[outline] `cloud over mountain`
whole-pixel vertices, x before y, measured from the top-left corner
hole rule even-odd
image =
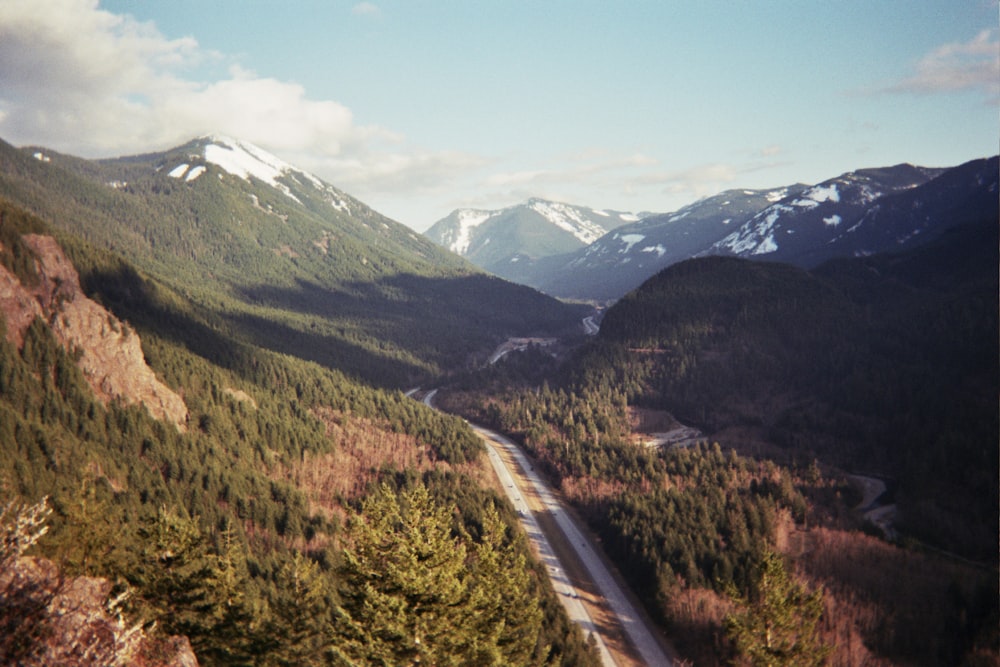
[[[167,147],[195,134],[222,130],[280,150],[295,151],[309,146],[331,156],[360,151],[373,139],[395,139],[393,134],[379,127],[357,125],[349,108],[335,101],[310,99],[301,85],[261,76],[232,64],[224,76],[213,80],[199,80],[192,75],[197,67],[222,61],[222,55],[203,49],[194,38],[167,39],[154,25],[102,10],[96,4],[66,0],[14,0],[0,7],[0,131],[15,142],[44,140],[87,155],[103,155],[135,149],[136,145]]]

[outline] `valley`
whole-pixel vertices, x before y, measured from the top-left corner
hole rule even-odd
[[[570,619],[582,627],[585,633],[594,635],[604,665],[671,665],[673,651],[626,590],[620,576],[612,573],[599,544],[567,509],[515,443],[492,430],[469,424],[488,446],[490,460],[500,482],[519,515],[519,519],[541,561],[545,566]],[[431,390],[421,400],[431,408],[437,390]]]
[[[1000,653],[996,581],[997,470],[997,158],[936,170],[907,165],[857,170],[817,184],[722,192],[672,213],[638,215],[537,200],[501,211],[456,212],[448,243],[481,250],[491,272],[388,219],[333,186],[242,140],[208,135],[161,153],[96,161],[0,143],[0,489],[7,519],[48,507],[47,529],[3,556],[7,568],[28,573],[34,557],[131,595],[123,613],[143,640],[114,650],[125,664],[167,665],[189,652],[205,665],[489,664],[546,665],[745,663],[756,623],[769,623],[768,585],[784,586],[793,664],[992,664]],[[25,631],[25,645],[0,644],[3,660],[29,662],[50,635]],[[59,628],[57,616],[27,588],[18,590],[37,628]],[[878,489],[864,490],[876,476],[894,479],[891,502],[870,508]],[[415,401],[399,387],[437,387]]]

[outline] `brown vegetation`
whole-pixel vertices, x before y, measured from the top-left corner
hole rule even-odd
[[[451,464],[438,458],[431,446],[408,434],[395,432],[380,424],[354,416],[349,417],[333,409],[318,407],[312,412],[324,425],[333,447],[330,452],[318,453],[303,451],[300,459],[288,465],[276,462],[271,473],[277,478],[288,481],[307,494],[309,501],[309,513],[345,521],[348,515],[348,505],[362,498],[387,475],[403,471],[455,470],[475,481],[481,487],[495,486],[495,481],[483,462]]]
[[[828,659],[828,665],[850,667],[908,664],[959,664],[963,657],[955,652],[959,638],[972,645],[965,654],[966,665],[997,665],[997,627],[993,621],[974,618],[984,603],[980,598],[996,594],[992,576],[976,567],[899,547],[859,532],[820,527],[789,532],[783,540],[787,556],[792,557],[797,580],[809,589],[823,588],[824,611],[819,629],[819,641],[833,649]],[[727,595],[703,588],[690,587],[680,580],[659,594],[673,638],[684,656],[699,665],[722,665],[732,650],[724,631],[724,618],[733,610],[733,602]]]

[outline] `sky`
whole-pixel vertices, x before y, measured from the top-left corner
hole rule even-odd
[[[312,173],[419,232],[457,208],[497,209],[538,197],[610,210],[668,212],[727,188],[774,188],[797,182],[816,183],[854,169],[903,163],[944,168],[1000,152],[1000,35],[997,0],[353,0],[0,0],[0,139],[16,145],[36,145],[92,159],[165,150],[206,134],[223,134],[251,142]]]

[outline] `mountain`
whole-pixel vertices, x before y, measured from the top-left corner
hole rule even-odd
[[[468,259],[478,266],[496,275],[514,280],[519,274],[519,264],[554,255],[563,254],[585,247],[611,230],[639,219],[635,214],[595,209],[539,199],[531,199],[525,203],[497,210],[458,209],[428,229],[424,234],[436,243]]]
[[[925,210],[924,199],[936,201],[943,197],[959,201],[984,184],[976,178],[968,191],[956,192],[938,182],[924,190],[913,191],[942,175],[944,170],[922,168],[904,164],[889,168],[858,170],[823,182],[768,206],[701,254],[723,254],[788,262],[809,268],[833,257],[870,255],[889,250],[898,250],[924,241],[917,236],[953,223]],[[878,215],[892,198],[908,191],[913,210],[921,213],[911,216],[897,207],[892,216]],[[958,172],[985,173],[986,160],[957,167]]]
[[[378,389],[325,367],[257,346],[222,321],[217,310],[237,303],[220,295],[217,303],[191,303],[186,295],[131,265],[127,259],[84,242],[0,198],[0,586],[0,664],[167,665],[308,664],[321,655],[339,657],[342,664],[366,664],[374,641],[393,664],[409,661],[415,632],[422,632],[422,656],[461,655],[467,664],[486,646],[504,664],[597,664],[581,633],[571,624],[524,540],[515,541],[517,517],[509,503],[486,483],[491,473],[481,442],[465,422],[430,409],[398,391]],[[450,561],[392,566],[407,581],[406,592],[437,599],[441,583],[464,594],[415,610],[400,597],[398,581],[384,585],[385,562],[374,548],[358,548],[361,539],[425,539],[428,534],[442,536]],[[405,531],[390,519],[378,524],[374,515],[402,504],[396,490],[408,501],[423,500]],[[391,617],[354,602],[370,591],[383,591],[393,601]],[[477,622],[453,622],[444,639],[422,629],[456,616]],[[94,274],[111,271],[122,280],[94,280]],[[357,566],[352,574],[338,566],[346,560]],[[359,640],[359,630],[382,637]]]
[[[812,186],[800,184],[769,190],[731,190],[699,201],[672,213],[651,216],[618,228],[581,250],[520,265],[522,274],[509,277],[558,297],[597,300],[616,300],[664,267],[694,256],[725,255],[791,263],[809,269],[829,259],[901,250],[928,242],[949,227],[996,209],[997,158],[972,161],[952,169],[932,169],[904,164],[891,167],[857,170]]]
[[[775,455],[807,460],[814,457],[847,470],[869,470],[896,480],[901,526],[938,546],[979,559],[995,558],[997,503],[997,308],[998,225],[995,214],[986,213],[942,232],[931,242],[896,253],[832,260],[810,271],[782,263],[715,256],[688,260],[666,268],[608,309],[596,342],[605,347],[577,372],[594,374],[602,366],[632,379],[638,404],[670,411],[680,419],[712,433],[741,431],[741,437],[778,444]]]
[[[538,261],[528,270],[526,283],[560,296],[601,300],[614,299],[635,287],[659,269],[695,255],[742,224],[766,206],[806,187],[797,185],[771,190],[729,190],[689,205],[673,213],[651,215],[606,234],[586,248],[571,254]]]
[[[130,321],[152,320],[163,315],[141,286],[145,276],[189,299],[203,320],[210,313],[211,328],[225,330],[250,343],[308,359],[382,384],[401,385],[450,369],[461,367],[505,338],[557,331],[576,325],[578,311],[524,287],[494,278],[329,184],[247,142],[211,135],[164,152],[104,160],[85,160],[39,147],[18,149],[0,142],[0,195],[44,219],[66,234],[127,258],[142,273],[80,266],[85,289],[101,292],[117,315]],[[192,338],[183,322],[177,323],[177,337]],[[209,339],[202,336],[188,344],[204,346]]]

